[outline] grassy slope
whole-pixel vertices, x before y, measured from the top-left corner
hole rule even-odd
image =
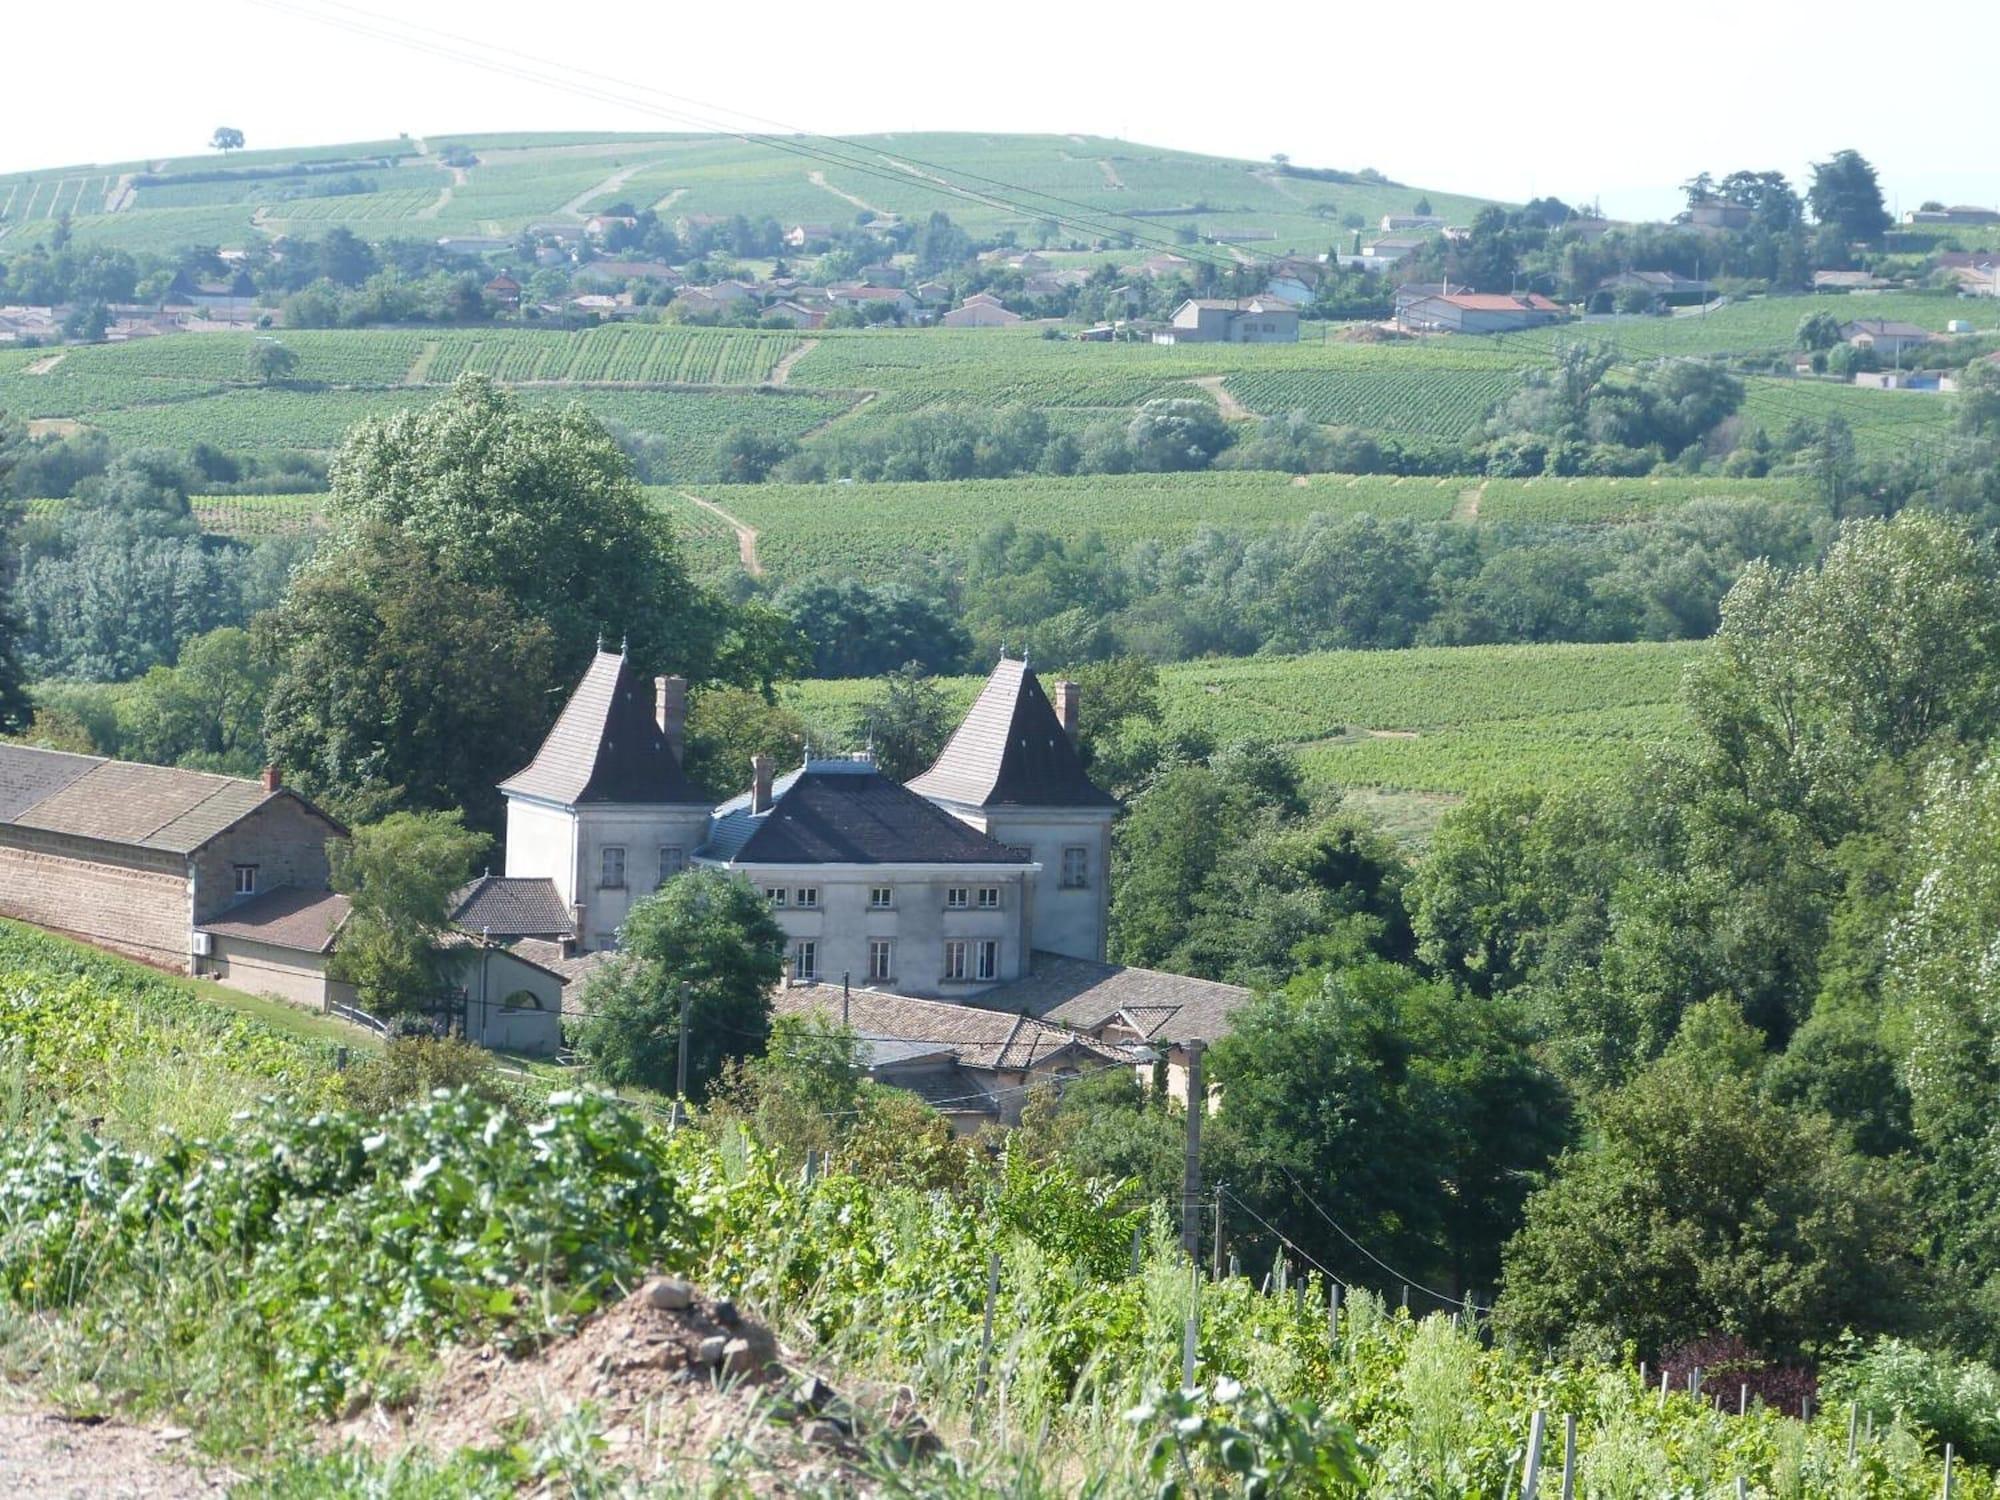
[[[566,134],[428,137],[428,157],[405,140],[181,159],[165,163],[168,182],[142,188],[124,213],[101,212],[120,174],[150,163],[78,166],[0,177],[0,204],[18,188],[7,236],[24,242],[47,236],[57,213],[70,212],[77,239],[168,251],[190,242],[190,229],[226,246],[343,223],[366,235],[512,234],[531,222],[576,219],[622,200],[644,207],[670,200],[673,214],[770,216],[785,222],[852,223],[860,200],[878,211],[915,219],[940,210],[978,232],[1031,232],[1044,211],[1079,220],[1083,236],[1127,232],[1170,244],[1179,225],[1193,224],[1204,234],[1268,233],[1258,249],[1323,252],[1348,213],[1373,221],[1428,196],[1437,212],[1463,221],[1485,200],[1425,189],[1276,178],[1268,165],[1085,136],[920,133],[865,137],[829,149],[845,160],[822,161],[731,136]],[[175,174],[216,168],[271,168],[292,160],[373,159],[353,169],[371,191],[334,197],[304,197],[299,177],[175,184]],[[457,182],[436,155],[453,142],[468,145],[479,159]],[[994,181],[1010,184],[1018,207],[949,191],[938,177],[992,194]],[[1136,211],[1149,215],[1136,223],[1116,216]]]

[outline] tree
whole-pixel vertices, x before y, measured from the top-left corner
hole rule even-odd
[[[241,149],[245,144],[245,136],[241,130],[233,127],[222,126],[216,128],[209,143],[210,148],[226,154],[231,151]]]
[[[1813,178],[1807,198],[1814,217],[1820,224],[1835,226],[1847,242],[1877,243],[1892,222],[1885,207],[1875,168],[1856,151],[1844,148],[1827,161],[1813,164]]]
[[[191,767],[249,776],[267,761],[260,726],[273,674],[269,664],[257,654],[249,632],[239,627],[224,627],[185,642],[174,665],[155,665],[116,704],[120,754],[147,762]]]
[[[1795,345],[1800,349],[1817,352],[1831,349],[1843,341],[1840,320],[1830,313],[1816,310],[1800,319],[1795,338]]]
[[[717,675],[730,620],[717,602],[691,582],[670,523],[637,486],[626,460],[601,425],[580,407],[529,407],[485,377],[465,376],[447,397],[420,409],[362,421],[349,431],[331,465],[326,535],[312,565],[314,575],[343,571],[371,538],[398,531],[430,558],[441,578],[505,595],[517,616],[547,625],[561,674],[579,672],[600,638],[624,639],[635,659],[671,665],[695,682]]]
[[[1126,436],[1137,468],[1149,472],[1200,469],[1233,440],[1233,431],[1212,404],[1189,399],[1158,399],[1145,402],[1127,426]]]
[[[896,781],[907,781],[927,769],[942,749],[957,721],[940,685],[917,663],[909,663],[884,677],[876,691],[856,709],[857,734],[870,747],[881,770]]]
[[[297,356],[289,347],[275,339],[261,337],[253,341],[246,354],[245,367],[250,379],[264,385],[275,384],[289,377],[297,366]]]
[[[65,318],[62,327],[65,337],[79,342],[94,343],[104,341],[111,319],[111,314],[104,302],[95,299],[78,303]]]
[[[328,973],[354,986],[363,1007],[382,1015],[418,1013],[442,995],[450,968],[442,945],[450,929],[450,899],[491,844],[488,836],[466,829],[457,811],[424,813],[396,812],[374,824],[354,828],[350,839],[329,845],[332,889],[348,897],[352,907],[339,932]]]
[[[691,1095],[701,1098],[727,1059],[761,1052],[770,1029],[771,993],[783,973],[784,934],[758,890],[717,870],[692,869],[633,905],[620,932],[620,952],[587,980],[583,1007],[587,1014],[574,1039],[594,1076],[611,1085],[638,1085],[669,1093],[675,1088],[680,1042],[681,986],[688,991],[688,1078]]]
[[[1372,960],[1309,972],[1234,1013],[1230,1032],[1213,1050],[1213,1074],[1228,1101],[1214,1128],[1213,1174],[1294,1243],[1342,1276],[1373,1283],[1383,1275],[1334,1225],[1401,1270],[1460,1296],[1469,1286],[1493,1284],[1502,1244],[1516,1225],[1529,1180],[1568,1140],[1568,1109],[1560,1087],[1532,1061],[1524,1031],[1503,1007],[1469,1005],[1451,985],[1424,980],[1398,965]],[[1259,1239],[1254,1224],[1238,1224],[1238,1232]]]
[[[292,770],[301,788],[360,818],[388,808],[468,809],[476,826],[496,827],[500,813],[494,784],[530,760],[548,722],[550,700],[568,684],[556,671],[551,629],[497,589],[450,576],[409,535],[378,528],[353,536],[339,568],[315,567],[296,577],[281,607],[256,625],[261,652],[278,666],[264,718],[264,737],[272,756]]]
[[[1669,1051],[1601,1104],[1593,1116],[1595,1144],[1562,1157],[1551,1182],[1528,1199],[1525,1225],[1505,1250],[1505,1287],[1495,1317],[1505,1335],[1519,1342],[1611,1357],[1630,1339],[1647,1357],[1701,1336],[1735,1334],[1762,1351],[1791,1356],[1837,1330],[1894,1328],[1905,1317],[1912,1272],[1904,1175],[1851,1158],[1826,1117],[1789,1108],[1764,1095],[1757,1084],[1763,1041],[1724,1000],[1698,1007]]]

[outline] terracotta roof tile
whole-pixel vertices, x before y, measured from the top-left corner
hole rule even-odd
[[[1182,1042],[1192,1039],[1213,1040],[1227,1033],[1232,1014],[1252,999],[1252,992],[1241,987],[1160,971],[1091,961],[1038,951],[1032,955],[1032,974],[974,996],[972,1005],[1012,1014],[1020,1013],[1095,1035],[1108,1026],[1127,1030],[1147,1040]]]
[[[543,877],[506,877],[487,874],[461,888],[452,898],[451,922],[471,934],[485,933],[502,940],[520,937],[574,937],[574,923],[552,881]]]
[[[202,931],[304,952],[324,954],[331,951],[336,934],[352,908],[348,897],[333,892],[282,887],[251,898],[202,926]]]
[[[0,820],[22,827],[177,853],[192,853],[274,796],[290,794],[266,791],[260,782],[204,772],[0,745]]]

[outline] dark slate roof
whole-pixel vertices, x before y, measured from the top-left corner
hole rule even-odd
[[[228,910],[223,916],[203,924],[202,931],[226,937],[234,937],[298,951],[323,954],[332,950],[335,936],[352,908],[348,897],[328,891],[281,887],[251,898]]]
[[[272,798],[296,794],[266,790],[260,781],[203,772],[0,744],[0,823],[174,853],[193,853]]]
[[[971,807],[1113,807],[1116,800],[1092,783],[1034,672],[1024,662],[1002,659],[932,768],[909,783],[910,789],[927,797]]]
[[[1194,1039],[1212,1041],[1228,1033],[1233,1013],[1252,999],[1252,992],[1242,987],[1154,970],[1092,961],[1037,950],[1032,956],[1032,973],[972,997],[965,1003],[1006,1013],[1025,1015],[1108,1039],[1125,1034],[1151,1041],[1179,1043]]]
[[[747,793],[716,808],[713,832],[697,857],[724,862],[783,864],[1029,864],[1025,851],[996,842],[880,772],[870,759],[813,760],[774,783],[772,807],[762,813],[752,813]]]
[[[552,881],[544,877],[498,877],[484,874],[452,895],[451,922],[469,934],[487,934],[502,940],[523,937],[574,937],[573,921]]]
[[[564,805],[584,803],[704,804],[713,800],[689,780],[656,720],[653,686],[633,672],[623,654],[599,651],[529,766],[500,784],[500,790]]]

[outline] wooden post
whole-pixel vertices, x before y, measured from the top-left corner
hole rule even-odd
[[[1565,1431],[1564,1454],[1561,1500],[1574,1500],[1577,1419],[1574,1414],[1567,1414],[1564,1420]]]
[[[1800,1419],[1803,1423],[1810,1424],[1812,1413],[1812,1396],[1808,1394],[1801,1397],[1801,1414]]]
[[[1136,1278],[1140,1272],[1143,1233],[1140,1225],[1135,1222],[1132,1233],[1131,1256],[1131,1275]]]
[[[1199,1265],[1199,1213],[1201,1193],[1200,1152],[1200,1129],[1205,1099],[1202,1070],[1203,1041],[1194,1038],[1187,1043],[1186,1106],[1187,1119],[1182,1204],[1182,1249]]]
[[[1409,1299],[1410,1289],[1407,1283],[1402,1285],[1401,1306],[1403,1312],[1407,1313],[1409,1306]]]
[[[1690,1372],[1688,1378],[1688,1391],[1691,1397],[1699,1398],[1703,1372],[1702,1367],[1697,1365]]]
[[[981,1346],[975,1392],[978,1398],[986,1394],[996,1308],[1001,1275],[1001,1256],[997,1251],[990,1254],[988,1282],[985,1303]]]
[[[1183,1389],[1191,1389],[1194,1384],[1194,1374],[1197,1356],[1199,1328],[1199,1298],[1200,1278],[1198,1265],[1191,1278],[1191,1307],[1184,1329],[1182,1384]]]
[[[1212,1247],[1212,1280],[1221,1281],[1223,1272],[1223,1208],[1224,1186],[1218,1183],[1215,1190]]]
[[[1748,1494],[1747,1481],[1745,1477],[1739,1475],[1735,1481],[1735,1492],[1736,1500],[1747,1500]]]
[[[1859,1423],[1858,1405],[1850,1403],[1850,1412],[1847,1437],[1846,1456],[1850,1462],[1855,1458]]]
[[[1659,1407],[1663,1410],[1666,1403],[1669,1387],[1669,1373],[1664,1369],[1661,1373],[1658,1402]]]
[[[1328,1329],[1330,1344],[1337,1348],[1339,1339],[1339,1319],[1341,1295],[1341,1284],[1334,1280],[1329,1286]]]
[[[1943,1461],[1943,1473],[1942,1494],[1943,1500],[1952,1500],[1954,1489],[1954,1451],[1952,1443],[1948,1442],[1944,1446]]]
[[[1536,1500],[1539,1480],[1545,1424],[1545,1413],[1537,1409],[1532,1415],[1526,1456],[1524,1462],[1521,1492],[1522,1500]]]
[[[1230,1279],[1237,1279],[1240,1275],[1240,1264],[1239,1257],[1232,1251],[1228,1258],[1228,1274]]]
[[[1746,1416],[1748,1405],[1748,1388],[1747,1382],[1740,1385],[1739,1396],[1739,1416]]]

